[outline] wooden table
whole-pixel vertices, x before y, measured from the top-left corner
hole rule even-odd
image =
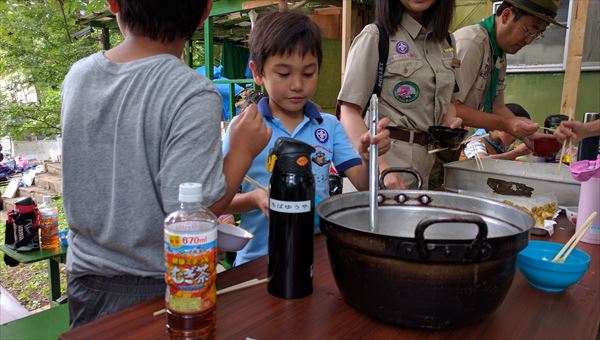
[[[5,244],[0,245],[0,250],[13,259],[21,263],[27,264],[45,260],[48,260],[48,269],[50,293],[50,300],[52,307],[67,301],[61,298],[60,285],[60,278],[59,263],[64,263],[66,259],[67,247],[61,247],[54,249],[41,249],[29,252],[20,253],[10,248]]]
[[[480,323],[455,330],[431,331],[402,328],[372,320],[348,306],[343,300],[337,288],[331,272],[324,236],[320,235],[315,238],[314,293],[306,298],[295,300],[285,300],[270,296],[264,284],[223,295],[218,297],[217,338],[244,339],[248,337],[256,339],[279,338],[337,338],[404,339],[408,338],[429,339],[472,339],[476,338],[497,339],[590,339],[597,337],[600,319],[600,246],[581,243],[577,246],[592,256],[590,267],[580,282],[559,294],[544,293],[530,286],[518,271],[505,300],[496,312]],[[166,315],[153,317],[152,313],[164,307],[163,299],[159,298],[138,305],[62,334],[61,339],[89,339],[100,335],[104,338],[135,339],[166,339],[165,327]],[[219,274],[217,284],[220,289],[254,278],[266,277],[266,258],[264,257]],[[575,232],[573,226],[561,215],[557,230],[551,241],[564,242]]]

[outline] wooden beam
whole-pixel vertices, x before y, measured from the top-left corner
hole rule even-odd
[[[569,33],[568,48],[566,66],[564,77],[561,105],[561,113],[566,115],[573,119],[575,115],[575,110],[576,106],[579,81],[581,69],[582,58],[589,5],[589,0],[579,0],[577,1],[572,1],[572,12],[571,19],[569,23]]]
[[[278,6],[279,12],[284,12],[288,10],[287,0],[279,0],[279,4]]]
[[[205,64],[204,62],[205,70],[205,76],[211,80],[215,79],[214,78],[213,61],[214,60],[213,55],[214,48],[213,37],[213,17],[210,17],[205,20],[204,25],[204,36],[205,58]]]
[[[110,30],[107,28],[102,28],[101,39],[103,50],[108,50],[111,48],[110,39]]]
[[[352,0],[343,0],[342,7],[342,42],[341,65],[341,78],[343,83],[345,71],[347,57],[350,47],[352,40]]]

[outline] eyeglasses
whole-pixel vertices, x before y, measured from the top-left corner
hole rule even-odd
[[[527,37],[533,40],[538,40],[544,37],[544,32],[542,31],[530,31],[526,26],[522,24],[521,26],[523,30]]]

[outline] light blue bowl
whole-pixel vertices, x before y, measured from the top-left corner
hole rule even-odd
[[[534,240],[529,242],[529,246],[519,253],[517,259],[517,266],[532,286],[546,292],[561,292],[571,285],[579,281],[588,268],[590,260],[590,256],[582,250],[575,248],[564,263],[555,263],[551,262],[554,257],[564,245],[558,243]]]
[[[60,245],[63,247],[67,247],[68,245],[68,236],[69,230],[62,230],[64,231],[59,231],[58,235],[59,237]]]

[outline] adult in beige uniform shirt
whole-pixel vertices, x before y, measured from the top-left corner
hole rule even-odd
[[[392,148],[380,161],[380,170],[393,166],[412,167],[421,173],[425,187],[435,157],[427,152],[427,133],[429,126],[442,124],[460,125],[460,121],[453,121],[454,113],[451,101],[455,86],[454,65],[455,49],[447,42],[448,30],[454,4],[454,0],[432,0],[426,1],[404,0],[376,0],[376,21],[384,26],[389,36],[389,50],[381,94],[379,98],[379,117],[389,117],[391,122],[388,126],[392,140]],[[370,24],[354,39],[348,57],[345,76],[338,98],[340,109],[340,118],[352,143],[357,147],[360,135],[367,129],[362,117],[363,109],[370,98],[373,91],[377,75],[379,31],[375,24]],[[398,177],[386,176],[386,185],[393,187],[402,187],[415,181],[411,176]]]
[[[458,57],[462,63],[456,73],[457,81],[460,91],[455,94],[457,113],[465,125],[471,127],[505,131],[516,137],[528,137],[524,140],[536,138],[539,134],[534,134],[540,126],[536,123],[525,118],[515,116],[505,104],[504,98],[505,80],[507,66],[506,54],[515,54],[522,48],[541,38],[549,23],[565,27],[554,20],[558,9],[559,0],[505,0],[497,9],[495,14],[482,20],[481,23],[461,28],[454,33]],[[458,153],[447,152],[438,154],[430,184],[440,186],[443,179],[443,164],[458,159]],[[494,86],[494,71],[496,71],[498,79]]]
[[[458,106],[458,113],[467,125],[482,128],[499,128],[512,134],[517,137],[527,136],[534,132],[534,125],[526,126],[527,120],[515,118],[504,102],[504,83],[507,66],[506,54],[514,54],[524,47],[543,37],[543,33],[550,23],[565,27],[554,20],[558,9],[559,0],[507,0],[500,5],[493,16],[482,20],[481,23],[461,28],[455,32],[458,56],[461,61],[461,67],[457,74],[457,79],[460,89],[456,97],[459,101],[469,108]],[[491,105],[486,105],[485,100],[492,85],[493,71],[497,67],[499,71],[499,79]],[[471,111],[467,108],[500,114],[501,117]],[[494,44],[499,50],[499,55],[494,63],[495,55],[493,49]],[[486,21],[491,25],[490,30],[486,29]]]

